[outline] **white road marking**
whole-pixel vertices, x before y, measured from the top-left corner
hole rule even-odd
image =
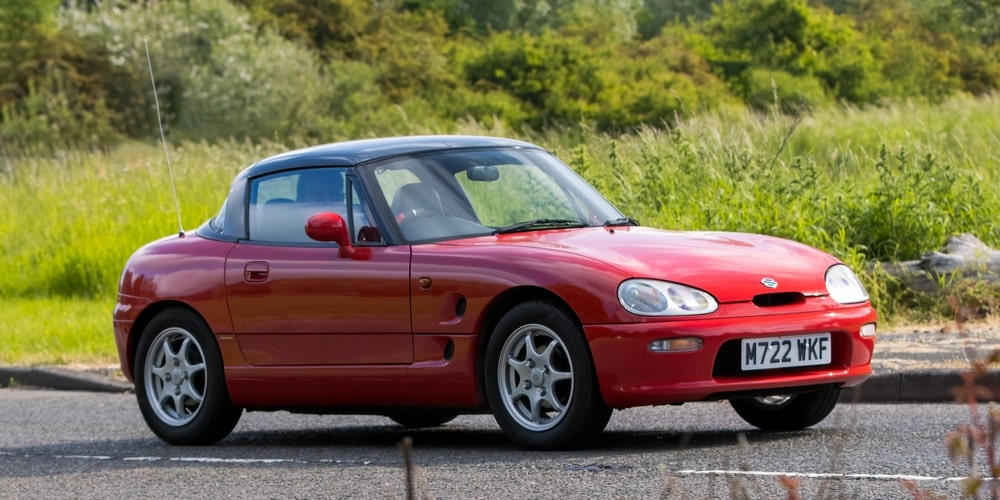
[[[674,470],[673,475],[685,476],[692,475],[709,475],[755,477],[779,477],[823,479],[843,479],[928,482],[959,482],[967,479],[967,477],[944,477],[906,474],[809,473],[791,472],[713,469],[703,470]],[[127,461],[161,461],[220,464],[309,464],[307,460],[280,458],[233,458],[211,457],[170,457],[139,456],[135,457],[123,457],[116,460]],[[116,459],[110,456],[72,455],[48,455],[53,458],[66,459],[111,461]],[[368,465],[373,463],[369,460],[357,461],[326,459],[318,459],[314,463]],[[27,458],[39,457],[30,455],[20,455],[8,452],[0,452],[0,456]]]
[[[245,459],[237,458],[194,457],[175,457],[169,459],[170,461],[183,462],[212,463],[225,463],[248,464],[260,463],[264,464],[287,463],[307,463],[307,461],[291,459],[263,459],[249,458]]]
[[[0,456],[5,457],[28,458],[45,458],[110,461],[117,460],[128,462],[151,462],[160,461],[223,464],[281,464],[285,463],[302,464],[307,464],[311,461],[306,460],[285,458],[234,458],[212,457],[171,457],[141,456],[116,458],[111,456],[85,455],[44,455],[18,454],[7,452],[0,452]],[[371,465],[374,461],[368,460],[354,460],[320,459],[311,462],[314,463],[353,465]]]
[[[884,480],[931,481],[963,481],[968,477],[945,477],[899,474],[856,474],[834,473],[808,473],[761,471],[729,470],[680,470],[673,473],[677,475],[718,475],[756,477],[797,477],[823,479],[853,479]]]

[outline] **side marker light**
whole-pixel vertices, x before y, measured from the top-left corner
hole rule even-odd
[[[701,339],[696,337],[687,337],[683,338],[660,339],[650,342],[649,349],[654,352],[688,352],[700,350],[703,344]]]

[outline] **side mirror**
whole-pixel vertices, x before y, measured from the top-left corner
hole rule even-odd
[[[322,212],[309,217],[305,225],[305,232],[313,240],[324,242],[335,242],[339,247],[338,257],[362,260],[368,260],[371,256],[371,248],[356,248],[351,243],[346,223],[339,214],[328,212]]]

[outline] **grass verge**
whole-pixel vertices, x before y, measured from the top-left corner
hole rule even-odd
[[[98,365],[113,365],[117,363],[117,354],[113,338],[111,314],[115,299],[9,298],[0,302],[0,365],[71,365],[75,364]]]

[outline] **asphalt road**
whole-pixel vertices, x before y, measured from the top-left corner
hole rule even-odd
[[[506,440],[488,415],[465,416],[439,429],[408,431],[380,417],[294,415],[283,412],[246,414],[232,435],[218,445],[207,447],[171,447],[155,439],[141,420],[133,395],[24,389],[0,389],[0,498],[405,498],[408,491],[403,456],[398,446],[404,437],[412,437],[413,488],[416,498],[730,498],[746,494],[750,499],[787,497],[780,475],[797,484],[803,498],[914,498],[903,482],[909,480],[921,490],[956,498],[969,467],[951,464],[944,446],[945,436],[958,424],[971,422],[970,407],[952,404],[841,404],[826,421],[807,431],[771,435],[754,430],[742,422],[725,402],[688,404],[680,407],[643,408],[616,412],[604,435],[588,449],[565,452],[534,452],[518,449]]]

